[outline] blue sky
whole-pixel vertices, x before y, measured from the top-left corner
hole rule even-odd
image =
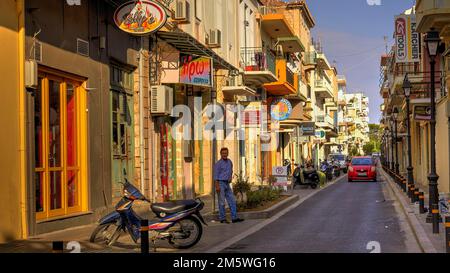
[[[336,65],[339,73],[346,76],[348,93],[361,91],[370,97],[370,123],[378,123],[380,118],[379,105],[383,102],[379,94],[380,57],[385,51],[384,35],[388,37],[389,48],[393,43],[394,17],[412,7],[414,0],[306,0],[307,3],[316,22],[316,26],[311,30],[315,41],[320,40],[330,63]],[[369,5],[368,2],[381,2],[381,5]]]

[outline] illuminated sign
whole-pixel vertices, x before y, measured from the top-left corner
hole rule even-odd
[[[196,85],[205,86],[212,86],[212,62],[210,58],[206,57],[189,55],[185,54],[180,54],[180,83]]]
[[[271,107],[271,114],[272,118],[278,121],[282,121],[287,120],[290,116],[292,112],[292,106],[290,102],[286,99],[282,98],[281,99],[277,99],[272,102]]]
[[[130,1],[118,7],[114,14],[114,19],[115,23],[121,30],[134,35],[143,35],[155,32],[165,25],[167,18],[164,8],[159,4],[152,1]]]

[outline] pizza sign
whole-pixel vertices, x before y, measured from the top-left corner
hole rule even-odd
[[[151,1],[130,1],[118,7],[114,14],[114,20],[119,29],[128,33],[136,35],[146,35],[155,32],[164,26],[167,20],[167,15],[163,7],[158,3]]]

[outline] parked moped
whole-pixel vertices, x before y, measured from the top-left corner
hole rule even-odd
[[[317,188],[320,182],[320,179],[318,174],[316,170],[314,169],[305,169],[303,165],[299,166],[300,165],[296,164],[295,167],[293,174],[293,187],[294,189],[297,185],[301,186],[306,185],[304,186],[309,186],[313,189]]]
[[[173,247],[181,249],[189,248],[195,245],[201,239],[202,233],[202,224],[207,225],[200,213],[205,204],[199,199],[194,200],[185,200],[162,203],[155,203],[151,204],[151,210],[156,214],[157,220],[149,221],[149,240],[155,245],[156,240],[167,240]],[[107,215],[100,220],[98,226],[93,232],[90,238],[90,242],[102,242],[109,246],[113,245],[118,239],[122,232],[128,233],[136,244],[140,238],[140,231],[142,218],[137,215],[132,208],[134,201],[139,200],[151,203],[141,192],[126,179],[123,184],[123,197],[115,207],[115,211]]]

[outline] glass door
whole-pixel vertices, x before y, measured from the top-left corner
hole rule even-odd
[[[34,95],[35,129],[35,180],[36,216],[37,220],[43,220],[81,211],[82,205],[80,170],[80,147],[79,143],[80,133],[80,93],[82,89],[80,83],[62,77],[41,73],[39,79],[39,86]]]

